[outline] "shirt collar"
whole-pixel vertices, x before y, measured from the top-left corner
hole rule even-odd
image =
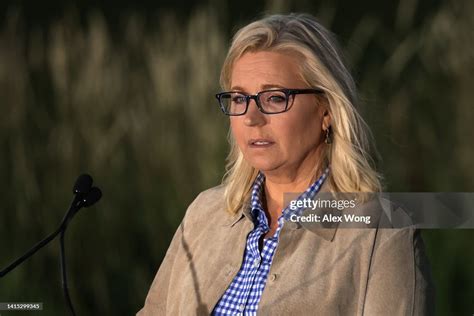
[[[259,172],[254,182],[251,197],[251,202],[250,207],[251,205],[251,211],[252,219],[257,220],[258,214],[260,212],[264,212],[263,206],[262,199],[263,184],[265,180],[265,177],[263,173]]]
[[[265,178],[263,173],[259,172],[253,184],[251,198],[244,203],[237,213],[226,221],[225,226],[233,226],[243,218],[245,217],[250,221],[254,221],[252,214],[253,209],[259,209],[263,210],[260,197],[263,189],[263,185]],[[286,224],[292,230],[301,228],[301,227],[328,241],[332,241],[336,232],[338,224],[336,224],[330,227],[319,227],[313,224],[309,225],[302,223],[287,222]],[[319,192],[331,192],[331,189],[329,181],[325,181],[329,173],[329,168],[326,168],[322,175],[304,192],[297,199],[312,198]],[[300,209],[290,211],[288,207],[283,212],[284,217],[288,217],[295,212],[300,212]]]
[[[313,199],[314,197],[319,191],[324,182],[327,177],[329,172],[329,168],[326,168],[323,173],[313,184],[308,187],[306,191],[301,194],[296,200],[297,201],[301,200],[302,201],[305,199]],[[283,210],[282,214],[287,221],[288,221],[291,215],[294,214],[301,214],[301,213],[304,209],[303,207],[292,209],[288,206]]]

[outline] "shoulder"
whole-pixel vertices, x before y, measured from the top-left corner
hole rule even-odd
[[[421,230],[414,227],[406,227],[408,228],[394,229],[377,229],[377,230],[373,252],[373,258],[380,262],[385,262],[384,269],[388,266],[410,268],[415,269],[422,268],[424,274],[428,270],[429,264],[427,257],[425,245],[421,235]]]
[[[425,248],[419,229],[411,227],[400,229],[377,229],[372,258],[369,271],[369,280],[366,298],[366,311],[370,314],[382,314],[387,311],[387,305],[393,310],[387,314],[424,315],[432,315],[434,306],[434,289],[428,259],[426,255]]]
[[[412,246],[415,237],[419,236],[419,230],[413,227],[407,227],[405,228],[378,228],[377,231],[375,248],[384,247],[391,243],[398,243],[404,241],[407,245]]]
[[[189,222],[199,222],[219,218],[224,218],[230,215],[226,211],[225,200],[224,195],[225,189],[225,185],[221,184],[220,185],[207,189],[198,194],[197,196],[189,206],[184,217],[184,221]]]
[[[225,202],[224,197],[225,185],[221,184],[220,185],[207,189],[199,193],[190,205],[188,209],[188,212],[192,210],[198,209],[207,208],[205,209],[212,208],[218,208],[224,206]]]

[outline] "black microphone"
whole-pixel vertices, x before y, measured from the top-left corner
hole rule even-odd
[[[66,270],[66,264],[64,246],[64,237],[67,225],[81,207],[89,207],[99,201],[102,196],[102,193],[100,189],[96,187],[92,187],[93,180],[91,176],[87,174],[83,174],[78,177],[73,188],[74,197],[69,208],[59,226],[55,231],[34,246],[23,255],[17,259],[4,269],[0,271],[0,278],[3,277],[10,272],[27,259],[36,253],[40,249],[50,242],[60,233],[60,260],[62,283],[65,296],[67,302],[72,315],[75,315],[74,309],[68,293]]]
[[[82,174],[77,179],[73,188],[73,194],[78,194],[78,193],[82,194],[87,193],[89,192],[92,186],[93,180],[91,176],[87,174]]]
[[[68,224],[75,214],[83,207],[89,207],[99,201],[102,196],[102,193],[100,189],[96,187],[91,187],[93,180],[89,175],[83,173],[77,180],[72,192],[76,194],[74,198],[70,209],[67,213],[60,227],[61,232],[60,237],[60,265],[62,285],[65,298],[70,311],[71,315],[76,316],[72,301],[70,297],[67,279],[67,275],[65,251],[64,240],[65,234]]]
[[[78,204],[90,190],[92,186],[93,180],[91,176],[87,174],[81,174],[77,179],[75,183],[72,191],[75,196],[68,211],[65,216],[62,223],[61,222],[62,227],[65,227],[69,221],[81,207]]]
[[[81,202],[83,207],[87,207],[86,208],[91,206],[100,200],[102,196],[102,193],[100,189],[96,187],[92,187],[85,197],[82,198]]]

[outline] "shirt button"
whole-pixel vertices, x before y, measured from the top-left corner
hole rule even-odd
[[[257,258],[254,260],[254,266],[255,268],[259,267],[260,260]]]
[[[239,305],[239,310],[242,311],[246,308],[245,307],[244,304],[240,304],[242,305]]]
[[[271,274],[269,277],[270,281],[275,281],[277,277],[276,274]]]

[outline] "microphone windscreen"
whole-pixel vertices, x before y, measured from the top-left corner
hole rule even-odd
[[[101,199],[102,195],[102,193],[100,189],[96,187],[92,187],[86,197],[83,198],[83,206],[86,207],[92,206],[94,204]]]
[[[81,174],[76,181],[74,186],[73,191],[74,194],[81,193],[88,193],[91,188],[93,181],[92,177],[90,175],[86,174]]]

